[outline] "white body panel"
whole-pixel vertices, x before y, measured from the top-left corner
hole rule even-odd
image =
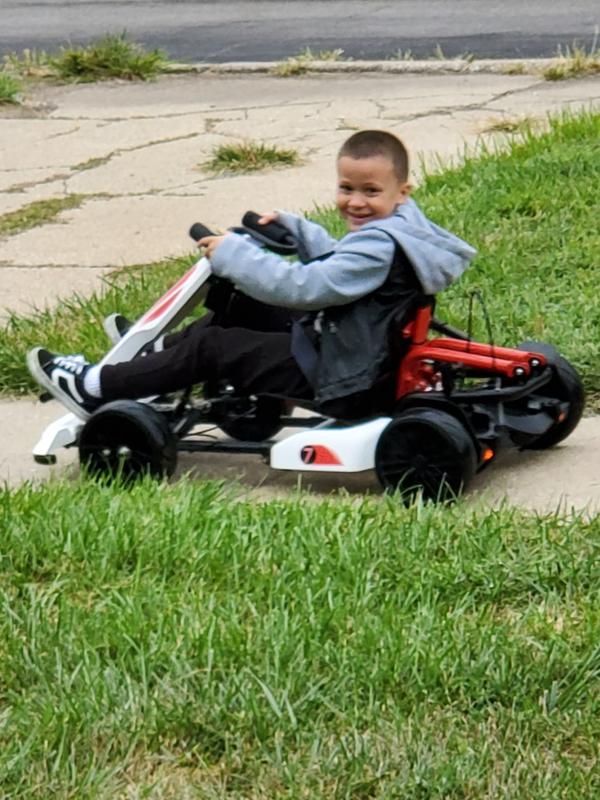
[[[177,325],[200,300],[206,289],[206,282],[211,273],[209,261],[203,257],[196,262],[131,328],[123,338],[111,348],[101,361],[101,365],[116,364],[130,360],[148,345],[162,334]],[[42,460],[52,456],[58,448],[74,444],[88,414],[82,411],[81,419],[71,413],[63,416],[47,426],[33,450],[34,458]]]
[[[275,469],[332,472],[356,472],[373,469],[375,464],[375,450],[380,434],[390,421],[391,417],[381,417],[370,421],[352,426],[318,427],[300,431],[274,444],[270,451],[269,458],[270,466]]]

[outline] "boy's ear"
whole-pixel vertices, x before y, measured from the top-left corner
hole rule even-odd
[[[414,188],[412,184],[408,182],[405,182],[399,186],[398,190],[399,202],[401,203],[405,201],[410,195]]]

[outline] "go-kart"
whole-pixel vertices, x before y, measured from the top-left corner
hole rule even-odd
[[[357,420],[328,417],[303,400],[304,415],[292,414],[295,403],[291,398],[270,396],[238,396],[232,386],[208,387],[202,397],[189,390],[179,396],[109,401],[90,415],[68,413],[47,427],[32,452],[37,463],[55,463],[58,448],[78,446],[80,462],[90,473],[131,479],[145,473],[158,477],[174,474],[178,452],[254,453],[263,457],[272,469],[314,472],[357,472],[374,469],[385,491],[399,491],[406,502],[419,492],[426,499],[439,500],[456,496],[465,489],[476,472],[491,462],[502,447],[509,445],[524,449],[547,449],[565,439],[579,423],[584,407],[584,390],[577,372],[552,345],[531,341],[509,348],[483,343],[433,317],[433,297],[417,307],[399,330],[403,355],[395,370],[395,388],[383,413]],[[208,287],[215,284],[207,258],[200,258],[109,350],[100,364],[114,364],[134,358],[165,332],[174,328],[205,296]],[[276,222],[258,225],[258,215],[248,211],[241,227],[232,229],[255,237],[261,244],[281,254],[296,253],[297,245],[289,231]],[[197,223],[189,233],[196,240],[211,232]],[[207,429],[219,428],[226,436],[208,434]]]

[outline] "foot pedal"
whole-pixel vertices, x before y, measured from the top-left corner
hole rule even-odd
[[[50,401],[54,399],[54,396],[50,393],[48,392],[44,392],[39,395],[39,401],[43,403],[49,402]]]

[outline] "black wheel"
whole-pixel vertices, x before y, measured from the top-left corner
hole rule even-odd
[[[477,467],[477,456],[475,446],[471,436],[460,421],[447,412],[435,408],[417,407],[401,413],[391,421],[381,434],[375,451],[375,469],[380,482],[386,491],[400,491],[405,502],[410,502],[420,491],[424,499],[438,501],[455,498],[462,492],[474,475]]]
[[[117,400],[102,406],[87,420],[78,439],[80,464],[93,476],[119,477],[128,482],[146,474],[156,478],[169,477],[174,473],[177,459],[177,452],[175,440],[166,420],[160,413],[148,405],[130,400]]]
[[[525,445],[526,449],[547,449],[557,444],[571,434],[581,419],[585,404],[585,393],[581,379],[575,368],[563,357],[559,353],[555,347],[549,344],[532,341],[527,341],[518,345],[517,349],[543,354],[548,360],[554,371],[554,375],[550,382],[540,390],[540,394],[561,402],[560,410],[555,424],[545,433]]]
[[[269,439],[281,430],[281,417],[284,411],[285,402],[278,398],[265,396],[258,397],[255,403],[249,404],[247,411],[235,412],[219,421],[219,427],[230,437],[241,441],[258,442]]]

